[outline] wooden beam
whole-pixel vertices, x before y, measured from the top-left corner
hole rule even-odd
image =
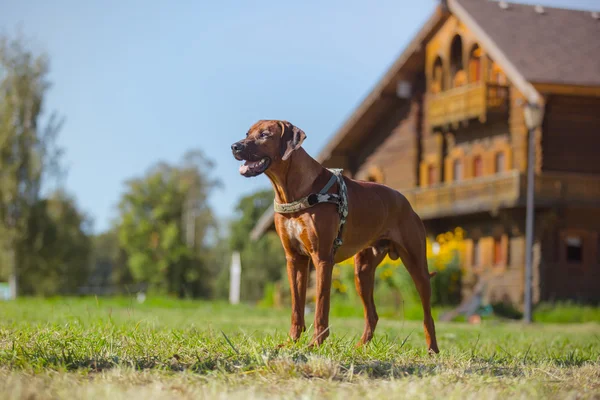
[[[534,86],[538,92],[545,94],[554,94],[567,95],[587,97],[600,97],[600,86],[589,86],[567,85],[556,84],[542,83],[533,83]]]

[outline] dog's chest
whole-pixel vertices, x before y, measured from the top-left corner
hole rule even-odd
[[[290,218],[284,221],[284,227],[291,245],[294,249],[298,251],[302,254],[308,255],[307,245],[308,237],[306,227],[304,223],[300,219],[296,218]]]

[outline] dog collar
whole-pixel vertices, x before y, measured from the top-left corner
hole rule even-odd
[[[281,214],[295,213],[312,207],[320,203],[332,203],[337,205],[340,218],[340,222],[339,226],[338,235],[334,243],[334,253],[342,244],[342,232],[348,213],[347,188],[342,173],[343,169],[327,169],[334,174],[325,186],[317,193],[312,193],[305,197],[290,203],[278,203],[274,199],[274,211]],[[337,180],[339,186],[337,194],[333,194],[327,193]]]

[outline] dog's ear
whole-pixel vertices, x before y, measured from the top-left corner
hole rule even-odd
[[[293,151],[299,149],[306,137],[306,133],[292,124],[280,122],[281,130],[281,135],[283,152],[282,159],[284,161],[288,159]]]

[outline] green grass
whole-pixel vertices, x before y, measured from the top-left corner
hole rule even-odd
[[[588,322],[592,321],[600,323],[600,307],[586,306],[579,305],[572,303],[559,303],[555,304],[543,304],[537,307],[536,308],[534,316],[536,321],[540,322],[559,323],[573,323]]]
[[[144,305],[129,299],[89,299],[23,299],[16,302],[0,303],[0,398],[108,398],[112,399],[153,398],[411,398],[600,398],[600,327],[599,323],[573,324],[535,324],[531,326],[493,321],[477,326],[455,323],[437,325],[441,355],[428,356],[420,322],[385,319],[380,320],[373,343],[360,349],[354,346],[362,331],[362,319],[331,317],[332,335],[321,348],[308,349],[309,336],[280,348],[289,327],[289,310],[258,309],[247,306],[232,307],[225,304],[150,298]]]

